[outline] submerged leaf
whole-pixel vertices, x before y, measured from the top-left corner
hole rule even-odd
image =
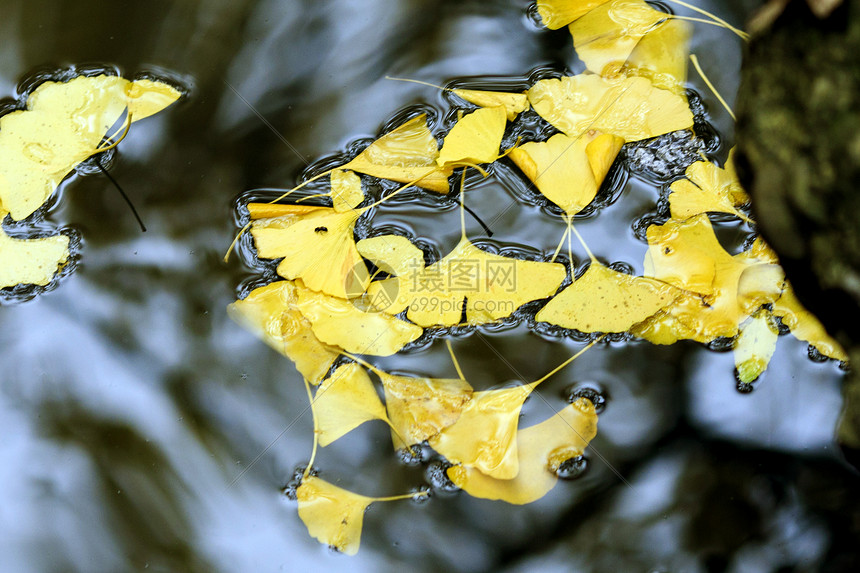
[[[506,115],[507,121],[513,121],[519,113],[528,108],[528,98],[526,92],[516,93],[498,92],[490,91],[463,89],[455,89],[451,91],[459,97],[475,105],[486,108],[491,108],[500,106],[504,108]]]
[[[322,543],[330,546],[347,555],[355,555],[359,548],[364,512],[375,499],[353,493],[313,476],[305,476],[296,491],[298,502],[298,515],[307,528],[310,535]]]
[[[474,164],[491,163],[499,157],[499,150],[506,123],[506,112],[504,107],[498,107],[482,108],[460,118],[444,139],[442,148],[436,161],[440,168],[447,168],[465,163]]]
[[[643,321],[668,305],[679,296],[680,292],[666,283],[645,277],[636,277],[615,271],[593,261],[585,273],[557,295],[536,315],[536,320],[584,332],[625,332],[635,324]]]
[[[42,238],[26,239],[18,239],[7,236],[0,228],[0,288],[11,287],[20,284],[31,284],[44,286],[51,282],[54,275],[67,261],[69,257],[69,237],[62,234]],[[0,220],[5,215],[0,211]]]
[[[387,421],[386,411],[368,375],[359,364],[349,363],[338,367],[332,375],[324,380],[316,391],[312,405],[316,421],[320,446],[326,446],[365,422],[376,419]]]
[[[583,74],[539,81],[528,92],[529,100],[535,111],[554,126],[571,137],[578,137],[591,130],[614,134],[629,142],[658,136],[669,132],[692,128],[693,116],[685,100],[672,92],[654,87],[648,79],[637,77],[606,79],[596,75]]]
[[[466,381],[458,379],[438,379],[422,377],[400,376],[377,371],[384,388],[387,412],[392,426],[392,436],[395,449],[420,443],[435,436],[458,420],[466,403],[472,399],[472,388]]]
[[[297,300],[296,287],[291,281],[278,281],[254,290],[245,299],[234,302],[227,309],[232,318],[253,332],[273,348],[294,362],[299,373],[312,384],[319,384],[320,380],[328,373],[330,367],[339,355],[338,349],[322,342],[314,335],[310,323],[296,307]]]
[[[486,475],[499,479],[510,479],[515,477],[519,470],[517,455],[516,433],[520,411],[524,402],[535,387],[536,383],[509,388],[477,392],[472,395],[472,399],[466,403],[458,419],[429,440],[430,445],[451,462],[475,469]]]
[[[532,142],[521,145],[508,154],[511,159],[548,199],[563,209],[569,216],[573,216],[587,206],[594,198],[624,142],[622,138],[612,135],[591,131],[582,136],[574,138],[563,134],[556,134],[545,142]]]
[[[740,327],[740,333],[734,344],[734,357],[740,383],[748,384],[756,380],[766,369],[775,350],[778,336],[778,329],[773,325],[770,312],[764,310],[746,320]]]
[[[414,182],[417,186],[436,192],[445,194],[449,192],[448,178],[453,171],[449,168],[439,168],[436,162],[439,153],[437,141],[426,126],[426,115],[422,114],[409,120],[402,125],[376,140],[356,157],[342,167],[372,176],[404,183]]]
[[[66,82],[46,82],[38,86],[28,97],[26,110],[13,111],[0,117],[0,209],[5,209],[17,220],[27,217],[43,204],[60,183],[76,165],[99,151],[102,140],[128,109],[128,119],[133,122],[159,111],[180,98],[180,92],[164,83],[147,80],[132,82],[117,76],[80,76]]]
[[[519,505],[534,502],[548,493],[557,482],[556,472],[564,461],[581,455],[588,444],[595,437],[597,430],[597,417],[593,403],[581,398],[544,422],[519,430],[516,439],[519,471],[515,478],[504,480],[488,476],[476,469],[463,466],[453,466],[446,471],[453,483],[474,497],[495,500],[500,500]]]
[[[366,209],[337,212],[334,208],[294,205],[249,204],[252,221],[251,231],[260,258],[274,259],[283,258],[277,267],[278,275],[288,279],[301,279],[308,288],[336,297],[345,298],[364,292],[369,279],[366,267],[356,248],[353,234],[355,223]]]

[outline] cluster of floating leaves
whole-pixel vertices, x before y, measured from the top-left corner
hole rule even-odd
[[[704,158],[689,165],[684,176],[668,187],[669,218],[648,227],[643,276],[623,273],[599,262],[576,231],[572,220],[594,201],[623,145],[672,134],[693,139],[694,120],[685,90],[691,20],[719,25],[744,35],[719,18],[682,18],[657,9],[641,0],[537,1],[537,11],[547,28],[568,26],[586,73],[536,81],[523,93],[459,89],[449,90],[466,103],[439,146],[422,113],[380,136],[351,159],[308,180],[270,203],[248,202],[249,224],[258,258],[277,261],[277,279],[231,305],[231,313],[294,363],[305,382],[315,425],[313,455],[294,488],[299,517],[316,539],[350,555],[358,550],[364,511],[372,501],[427,496],[427,490],[388,498],[370,498],[325,482],[312,468],[317,445],[325,447],[366,421],[378,420],[390,426],[393,448],[402,452],[427,445],[448,460],[445,477],[472,496],[516,504],[532,503],[549,492],[570,460],[579,460],[598,429],[595,404],[582,396],[542,423],[520,429],[519,416],[524,400],[540,384],[577,356],[532,383],[496,390],[474,391],[451,353],[459,378],[441,379],[386,373],[366,358],[393,355],[428,333],[444,333],[446,328],[492,324],[506,319],[526,303],[535,303],[534,323],[592,335],[592,344],[602,335],[624,333],[661,345],[689,339],[705,344],[731,338],[740,381],[750,384],[766,369],[781,325],[828,357],[846,359],[840,348],[795,298],[771,249],[758,237],[742,253],[732,256],[718,243],[709,212],[735,218],[752,227],[747,196],[738,184],[730,159],[723,168]],[[459,187],[462,208],[467,168],[488,177],[487,164],[508,161],[560,212],[568,227],[550,260],[530,260],[487,252],[467,238],[461,209],[461,241],[446,255],[430,265],[416,241],[402,235],[381,233],[362,239],[355,229],[360,219],[369,228],[375,208],[407,187],[440,197]],[[521,140],[503,149],[505,130],[524,112],[535,113],[557,131],[546,140]],[[328,177],[325,205],[278,201],[307,184]],[[583,274],[574,277],[571,237],[578,236],[591,262]],[[378,199],[367,190],[382,179],[403,184]],[[571,269],[555,261],[566,242]]]
[[[130,124],[160,111],[178,99],[182,93],[166,83],[149,79],[130,81],[115,75],[77,75],[62,81],[45,81],[21,98],[20,107],[0,116],[0,221],[8,219],[10,226],[17,221],[27,220],[15,226],[15,234],[24,238],[10,236],[5,229],[0,229],[0,289],[7,290],[48,286],[70,261],[70,233],[34,224],[38,211],[75,167],[92,156],[113,149],[126,134]]]

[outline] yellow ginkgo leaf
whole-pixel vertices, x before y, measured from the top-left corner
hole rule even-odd
[[[298,503],[298,515],[307,528],[310,535],[322,543],[332,547],[347,555],[355,555],[359,549],[364,513],[374,499],[345,490],[314,476],[305,476],[296,491]]]
[[[0,288],[11,287],[20,284],[31,284],[43,286],[51,282],[54,275],[67,261],[69,257],[69,237],[61,234],[43,238],[27,239],[16,239],[9,236],[0,228]],[[6,213],[0,212],[0,221]]]
[[[560,207],[570,216],[579,212],[594,199],[607,173],[624,142],[622,138],[612,135],[591,131],[577,138],[558,133],[545,142],[530,142],[517,147],[508,154],[511,159],[548,199]]]
[[[626,141],[638,141],[674,131],[692,128],[693,116],[684,98],[672,92],[654,87],[648,79],[640,77],[608,79],[595,75],[583,74],[539,81],[528,90],[529,101],[535,111],[555,127],[571,137],[578,137],[592,130],[618,135]]]
[[[689,53],[689,41],[692,34],[692,24],[676,19],[670,19],[657,26],[640,40],[621,69],[624,74],[644,77],[650,80],[655,87],[671,91],[686,99],[685,86],[687,79],[687,68]]]
[[[766,369],[775,350],[779,331],[773,323],[770,311],[763,310],[748,318],[741,326],[739,335],[735,342],[733,352],[739,380],[743,383],[753,383]]]
[[[515,478],[505,480],[492,478],[475,469],[460,465],[449,468],[446,472],[453,483],[474,497],[495,500],[500,500],[519,505],[530,503],[542,498],[554,487],[557,481],[556,472],[564,461],[581,455],[597,431],[597,415],[592,403],[584,399],[579,399],[542,423],[519,430],[517,436],[517,446],[519,471]]]
[[[397,352],[404,346],[420,337],[423,332],[422,328],[384,313],[364,311],[348,300],[330,296],[303,287],[297,283],[297,299],[296,306],[310,323],[314,334],[323,342],[343,349],[350,353],[383,356],[388,356]]]
[[[670,310],[664,308],[642,322],[635,325],[630,329],[630,333],[653,344],[664,345],[674,344],[680,340],[696,339],[697,331],[678,320]],[[696,298],[683,294],[677,300],[682,300],[686,298]]]
[[[829,335],[824,327],[814,315],[807,310],[797,298],[792,287],[787,282],[780,298],[773,303],[773,314],[781,318],[784,325],[788,326],[791,332],[797,339],[807,342],[825,356],[842,361],[848,361],[847,354],[838,342]]]
[[[344,212],[353,210],[363,201],[365,196],[362,190],[360,177],[356,173],[346,170],[333,170],[330,176],[331,184],[331,189],[330,193],[334,210],[338,212]]]
[[[278,275],[288,279],[301,279],[308,288],[337,297],[346,298],[365,291],[369,278],[366,267],[356,248],[353,232],[356,221],[367,209],[339,212],[332,208],[291,205],[262,205],[250,204],[249,208],[253,221],[251,231],[260,258],[273,259],[284,258],[277,267]]]
[[[626,62],[642,38],[657,28],[658,23],[666,19],[669,14],[656,10],[643,0],[609,0],[570,24],[569,28],[577,55],[586,65],[587,69],[600,75],[613,76]],[[686,54],[682,57],[686,60]]]
[[[506,117],[508,121],[513,121],[519,113],[528,108],[528,97],[526,92],[517,93],[513,93],[466,89],[455,89],[451,91],[459,97],[475,105],[486,108],[491,108],[500,106],[505,109]]]
[[[129,110],[128,118],[133,122],[157,111],[176,100],[181,94],[170,86],[149,80],[143,80],[132,83],[122,77],[102,75],[92,77],[80,76],[66,82],[46,82],[37,87],[28,97],[26,110],[13,111],[0,117],[0,204],[15,220],[27,217],[41,205],[75,166],[97,152],[103,139],[122,116],[124,111]]]
[[[537,9],[543,23],[548,28],[553,30],[558,29],[585,15],[590,11],[606,2],[608,0],[537,0]]]
[[[404,236],[384,235],[361,240],[357,244],[358,252],[378,268],[392,277],[370,283],[362,303],[367,309],[392,314],[398,314],[407,308],[411,301],[408,295],[410,291],[409,286],[425,268],[423,252]]]
[[[312,384],[319,384],[339,355],[338,349],[322,342],[314,335],[310,323],[295,306],[297,301],[296,286],[290,281],[278,281],[254,290],[245,298],[229,305],[228,312],[232,318],[256,334],[274,349],[293,361],[301,375]]]
[[[709,162],[699,161],[690,165],[685,172],[686,178],[671,183],[669,201],[672,218],[683,220],[698,214],[710,212],[721,212],[731,214],[748,221],[748,217],[736,208],[749,202],[749,198],[735,178],[727,171]]]
[[[316,419],[319,445],[324,447],[367,421],[378,419],[388,422],[385,409],[369,377],[363,368],[358,363],[348,363],[339,367],[327,378],[322,382],[316,391],[312,405]]]
[[[593,261],[585,273],[552,299],[536,316],[536,320],[551,323],[563,328],[574,329],[584,332],[625,332],[635,324],[642,322],[668,305],[679,296],[680,292],[666,283],[645,277],[636,277],[615,271]]]
[[[561,264],[521,260],[488,253],[474,246],[467,238],[463,237],[455,249],[442,259],[424,269],[402,285],[405,290],[400,295],[410,301],[406,317],[421,326],[450,325],[459,324],[465,308],[466,322],[470,324],[483,324],[508,316],[525,303],[553,295],[567,274]]]
[[[440,168],[436,163],[439,153],[437,141],[426,125],[426,116],[422,114],[409,120],[402,125],[376,140],[356,157],[342,167],[372,176],[404,183],[414,182],[417,186],[440,193],[446,194],[449,190],[448,179],[452,172],[451,168]]]
[[[460,118],[451,129],[444,139],[442,148],[436,161],[440,168],[447,168],[464,164],[472,164],[491,163],[499,157],[499,150],[506,123],[506,112],[504,107],[499,106],[479,109]]]
[[[458,379],[438,379],[422,377],[401,376],[375,370],[384,388],[387,412],[392,426],[392,437],[395,449],[416,444],[434,437],[459,419],[465,404],[471,400],[473,393],[472,388],[466,381]]]
[[[517,454],[516,433],[520,411],[525,400],[536,386],[537,382],[529,384],[495,390],[475,392],[466,404],[457,420],[429,439],[430,445],[452,463],[475,469],[486,475],[499,479],[513,479],[519,471]]]

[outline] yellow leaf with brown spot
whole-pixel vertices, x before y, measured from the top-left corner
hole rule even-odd
[[[500,500],[519,505],[531,503],[543,497],[554,487],[557,481],[556,472],[564,461],[581,455],[597,431],[597,415],[591,402],[581,398],[545,421],[533,426],[519,430],[516,437],[519,472],[513,479],[498,479],[488,476],[476,469],[464,466],[453,466],[446,471],[453,483],[474,497],[495,500]]]
[[[251,203],[252,223],[251,232],[260,258],[273,259],[284,258],[277,266],[278,275],[288,279],[301,279],[308,288],[336,297],[345,298],[364,292],[369,278],[366,267],[356,248],[354,237],[354,225],[366,209],[337,212],[334,208],[287,205],[266,205],[258,207]],[[255,218],[261,213],[265,213],[265,218]],[[280,211],[282,215],[271,215]]]

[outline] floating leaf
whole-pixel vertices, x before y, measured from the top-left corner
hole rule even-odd
[[[363,368],[358,363],[349,363],[341,366],[319,385],[312,404],[316,418],[319,444],[324,447],[367,421],[378,419],[388,422],[385,409],[369,377]]]
[[[338,212],[344,212],[353,210],[363,201],[365,196],[362,190],[360,177],[356,173],[346,170],[333,170],[330,176],[331,184],[331,189],[330,193],[332,200],[334,210]]]
[[[740,383],[753,383],[766,369],[775,350],[778,336],[778,329],[773,325],[770,312],[763,310],[748,318],[741,326],[739,335],[735,342],[733,353]]]
[[[51,282],[54,275],[67,261],[69,257],[69,237],[61,234],[43,238],[27,239],[18,239],[7,236],[0,228],[0,288],[12,287],[18,284],[31,284],[44,286]],[[0,221],[4,217],[4,213],[0,212]]]
[[[307,289],[298,284],[296,306],[310,323],[314,334],[323,342],[343,349],[350,353],[386,356],[394,354],[404,346],[420,337],[423,332],[422,328],[384,313],[363,311],[350,301]]]
[[[455,89],[451,91],[459,97],[475,105],[486,108],[491,108],[500,106],[504,108],[506,115],[507,121],[513,121],[519,113],[528,108],[528,98],[526,92],[518,93],[513,93],[489,91],[464,89]]]
[[[482,108],[462,117],[458,120],[444,139],[442,148],[436,161],[440,168],[445,168],[465,164],[493,163],[499,156],[499,151],[506,124],[506,112],[503,106]]]
[[[532,142],[521,145],[508,154],[511,159],[548,199],[560,207],[570,216],[579,212],[593,200],[620,149],[624,142],[622,138],[612,135],[591,131],[577,138],[561,134],[554,135],[547,142]]]
[[[673,182],[670,187],[669,203],[672,217],[676,219],[686,219],[695,215],[708,212],[721,212],[731,214],[748,221],[748,217],[736,208],[749,202],[749,198],[736,179],[729,171],[722,169],[710,162],[699,161],[690,165],[685,172],[686,179]]]
[[[564,461],[581,455],[588,444],[595,437],[597,430],[597,416],[593,404],[586,399],[579,399],[542,423],[519,430],[516,439],[519,471],[514,478],[506,480],[498,479],[488,476],[476,469],[460,465],[449,468],[447,473],[452,482],[474,497],[495,500],[500,500],[519,505],[534,502],[548,493],[557,483],[556,471]]]
[[[629,142],[653,137],[673,131],[692,128],[693,122],[692,112],[683,98],[669,91],[654,87],[648,79],[637,77],[606,79],[596,75],[583,74],[539,81],[528,92],[529,100],[535,111],[555,127],[571,137],[578,137],[592,130],[618,135]]]
[[[384,388],[387,411],[393,429],[392,436],[395,449],[419,443],[438,435],[441,431],[455,423],[460,417],[464,407],[472,398],[472,388],[466,381],[458,379],[438,379],[422,377],[399,376],[375,370]]]
[[[324,544],[328,545],[347,555],[355,555],[359,548],[364,514],[368,506],[373,502],[374,498],[363,496],[338,487],[314,476],[305,476],[296,491],[298,502],[298,515],[308,529],[309,534]]]
[[[558,29],[583,16],[598,6],[603,4],[608,0],[537,0],[537,9],[542,21],[546,27],[553,30]]]
[[[781,318],[784,325],[788,326],[792,334],[798,339],[809,343],[825,356],[846,362],[849,358],[838,342],[829,335],[824,327],[813,314],[806,310],[796,296],[792,287],[787,282],[782,295],[773,305],[773,314]]]
[[[668,305],[679,296],[680,292],[666,283],[644,277],[636,277],[615,271],[593,260],[585,273],[552,299],[536,316],[536,320],[584,332],[625,332],[634,325],[643,321]]]
[[[117,76],[100,75],[92,77],[80,76],[65,82],[46,82],[38,86],[28,97],[26,110],[13,111],[0,117],[0,208],[7,210],[15,220],[27,217],[43,204],[60,183],[76,165],[102,150],[99,146],[108,132],[128,109],[128,118],[132,122],[157,112],[180,98],[180,92],[165,84],[148,80],[132,82]]]
[[[621,74],[641,76],[649,79],[655,87],[675,92],[680,96],[686,98],[687,65],[689,53],[689,44],[692,28],[691,24],[675,19],[671,19],[662,23],[643,37],[636,46],[621,69]]]
[[[420,273],[425,268],[423,252],[405,237],[394,235],[382,235],[358,241],[357,247],[360,254],[372,262],[377,268],[392,276],[382,280],[371,282],[363,301],[355,301],[362,304],[368,309],[380,312],[384,311],[393,314],[399,314],[409,305],[410,299],[400,294],[408,292],[408,287],[404,282],[416,273]]]
[[[295,306],[297,302],[296,286],[290,281],[278,281],[254,290],[245,298],[229,305],[228,310],[232,318],[253,332],[273,348],[294,362],[299,373],[312,384],[319,384],[320,380],[328,373],[330,367],[340,354],[336,348],[322,342],[314,335],[310,323]]]
[[[274,259],[283,258],[277,267],[278,275],[288,279],[301,279],[308,288],[334,296],[344,298],[365,291],[369,277],[363,261],[356,248],[353,234],[356,221],[367,209],[338,212],[334,208],[292,205],[249,204],[252,221],[251,231],[260,258]]]
[[[349,169],[372,176],[404,183],[411,183],[429,190],[445,194],[449,191],[448,178],[452,172],[451,168],[438,168],[436,161],[439,155],[437,140],[426,126],[426,116],[422,114],[411,119],[375,141],[351,161],[344,165],[341,169]]]

